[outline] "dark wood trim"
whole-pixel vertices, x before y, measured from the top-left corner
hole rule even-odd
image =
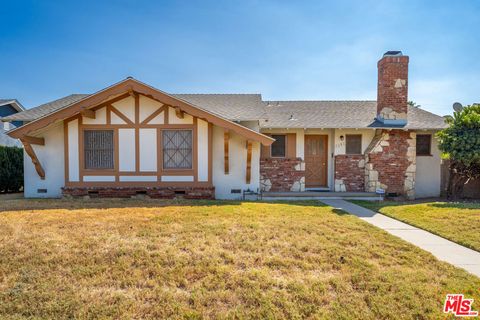
[[[80,116],[78,119],[78,145],[79,151],[78,149],[79,160],[78,162],[79,166],[78,171],[79,169],[79,181],[82,183],[83,179],[82,171],[84,167],[84,149],[83,132],[82,128],[83,124],[83,117]]]
[[[120,170],[120,165],[119,167],[120,162],[119,149],[119,132],[118,128],[114,128],[114,158],[115,156],[114,164],[114,168],[116,168],[115,180],[118,182],[119,180],[119,175],[118,171]]]
[[[24,136],[23,135],[22,140],[29,143],[30,144],[40,145],[43,146],[45,145],[45,141],[43,137],[36,137],[28,136]]]
[[[57,121],[73,116],[86,108],[92,108],[112,100],[112,97],[118,98],[118,96],[130,91],[140,94],[165,104],[180,108],[183,111],[195,117],[204,118],[209,122],[221,127],[229,129],[250,140],[258,141],[269,146],[274,140],[262,134],[238,124],[199,108],[183,100],[174,97],[166,93],[133,79],[127,79],[84,98],[79,101],[59,110],[24,125],[8,133],[12,138],[19,138],[27,134],[32,131],[37,130]]]
[[[157,171],[145,171],[137,172],[125,171],[121,171],[117,173],[119,174],[117,175],[122,176],[157,176]]]
[[[192,169],[163,169],[162,177],[163,176],[195,176],[195,171],[192,167]]]
[[[213,124],[209,123],[208,124],[208,172],[208,182],[213,184],[213,178],[212,180],[213,172]]]
[[[139,129],[140,131],[139,125],[138,127],[140,121],[139,120],[140,109],[139,100],[139,95],[135,95],[135,107],[134,105],[135,111],[135,125],[136,123],[135,130],[135,170],[136,172],[140,172],[140,138]]]
[[[110,111],[114,113],[119,117],[125,122],[126,122],[126,125],[132,125],[135,123],[132,121],[126,116],[122,113],[116,108],[112,105],[110,105]]]
[[[161,124],[138,124],[136,125],[132,123],[133,124],[112,124],[108,125],[104,124],[85,124],[85,126],[89,126],[89,128],[94,129],[100,129],[107,128],[114,129],[112,128],[123,129],[132,129],[136,127],[141,128],[149,128],[154,129],[152,128],[169,129],[191,129],[193,125],[191,124],[169,124],[165,125]]]
[[[106,123],[107,125],[111,125],[111,107],[112,106],[108,105],[106,107]]]
[[[162,176],[192,176],[195,183],[199,183],[198,178],[198,155],[199,151],[198,140],[198,118],[192,116],[192,124],[147,124],[139,123],[139,112],[136,116],[137,123],[132,122],[125,124],[117,125],[109,123],[108,123],[110,111],[115,113],[116,108],[110,105],[106,105],[107,119],[107,124],[84,124],[81,115],[76,115],[74,119],[78,119],[78,125],[79,181],[84,184],[98,184],[101,182],[84,182],[84,176],[111,176],[115,177],[115,182],[123,185],[133,183],[129,181],[120,182],[120,176],[156,176],[159,182]],[[99,170],[85,169],[84,156],[84,130],[113,130],[114,134],[114,168],[107,170]],[[188,130],[192,131],[192,169],[163,169],[163,159],[162,130],[178,130],[176,129]],[[157,171],[143,172],[140,171],[140,128],[156,129],[157,141]],[[119,171],[120,158],[119,149],[119,129],[135,129],[135,171],[123,172]],[[208,183],[212,183],[212,172],[213,128],[213,124],[207,122],[208,126]],[[168,106],[163,106],[156,110],[158,114],[164,110],[166,118],[168,115]],[[68,127],[64,127],[64,137],[68,140]],[[140,110],[141,105],[137,102],[135,108],[136,110]],[[168,182],[173,186],[182,182]],[[65,183],[71,183],[67,178]],[[68,153],[68,146],[65,151]],[[68,154],[65,159],[68,161]]]
[[[193,120],[192,144],[193,160],[192,167],[194,171],[194,181],[198,181],[198,138],[199,140],[198,133],[198,122],[196,117],[194,117]]]
[[[159,128],[157,128],[157,178],[160,179],[160,178],[163,173],[163,151],[162,130]]]
[[[175,111],[177,118],[184,119],[184,113],[178,106],[177,108],[176,106]]]
[[[158,109],[146,118],[141,122],[142,125],[146,125],[151,121],[157,116],[163,112],[165,111],[165,110],[168,106],[163,105],[163,106]],[[165,120],[164,118],[164,122],[165,124]]]
[[[289,158],[296,158],[296,133],[287,133],[286,136],[286,157]]]
[[[88,109],[85,109],[80,112],[80,114],[84,117],[90,118],[92,119],[96,119],[96,112],[92,110]]]
[[[29,142],[22,139],[20,139],[20,140],[24,146],[24,151],[28,154],[32,161],[39,177],[43,180],[45,179],[45,172],[33,148]]]
[[[69,145],[68,141],[69,137],[68,128],[68,122],[64,122],[63,124],[64,128],[64,177],[65,183],[69,181]]]
[[[230,140],[229,132],[230,131],[226,130],[224,132],[224,172],[225,174],[229,174],[229,138]]]
[[[164,125],[169,124],[169,111],[171,106],[167,105],[166,106],[165,111],[164,116],[165,114],[164,120],[164,124],[166,124]]]
[[[246,183],[249,184],[251,183],[251,169],[252,151],[252,142],[248,140],[247,143],[247,151],[246,176]]]

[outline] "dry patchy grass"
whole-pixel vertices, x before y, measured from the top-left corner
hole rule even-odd
[[[383,202],[351,201],[362,206],[392,217],[436,234],[450,240],[478,251],[480,251],[480,203],[463,203],[441,202],[412,203],[392,202]]]
[[[209,202],[179,203],[152,201],[36,201],[14,200],[0,204],[0,317],[5,318],[321,318],[349,319],[424,318],[442,318],[441,307],[446,293],[462,293],[480,302],[480,279],[439,261],[429,254],[357,219],[317,203],[273,203]]]

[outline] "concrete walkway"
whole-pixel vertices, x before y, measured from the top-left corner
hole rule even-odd
[[[420,229],[373,211],[343,200],[321,200],[325,204],[357,216],[361,219],[371,224],[384,230],[393,235],[413,244],[422,249],[431,253],[438,259],[449,263],[457,267],[462,268],[475,275],[480,277],[480,253],[433,234],[424,230]]]

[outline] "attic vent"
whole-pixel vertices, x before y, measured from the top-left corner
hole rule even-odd
[[[383,56],[385,57],[386,56],[403,56],[402,51],[387,51]]]
[[[88,196],[92,197],[94,198],[99,196],[99,191],[95,190],[89,190],[88,192]]]

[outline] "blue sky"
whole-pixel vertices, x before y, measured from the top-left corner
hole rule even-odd
[[[386,50],[401,50],[410,57],[409,97],[431,112],[449,114],[454,101],[469,104],[480,101],[480,1],[248,1],[12,1],[1,0],[2,16],[0,20],[0,97],[16,97],[28,108],[73,93],[92,93],[130,75],[167,92],[178,93],[262,93],[265,100],[297,100],[376,99],[377,61]]]

